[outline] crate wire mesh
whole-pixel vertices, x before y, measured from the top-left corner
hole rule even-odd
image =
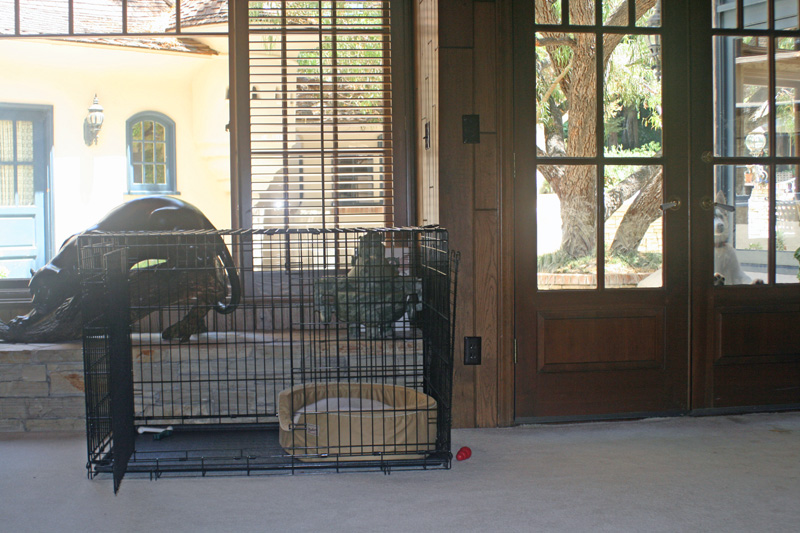
[[[449,468],[457,255],[448,251],[447,231],[439,228],[393,228],[378,230],[189,231],[162,233],[92,233],[79,236],[80,266],[84,302],[88,467],[90,476],[114,468],[158,476],[172,472],[258,472],[328,468]],[[115,360],[129,361],[133,378],[126,391],[118,391],[127,367],[121,362],[116,374],[111,369]],[[133,433],[135,443],[119,443],[121,434]],[[129,462],[118,450],[131,447]]]

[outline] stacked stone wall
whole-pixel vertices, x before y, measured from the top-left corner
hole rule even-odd
[[[80,343],[37,345],[15,344],[0,344],[0,431],[82,431],[85,427],[85,410],[82,347]]]

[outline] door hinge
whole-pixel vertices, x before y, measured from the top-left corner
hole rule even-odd
[[[514,338],[514,363],[516,366],[517,362],[517,340],[518,339]]]

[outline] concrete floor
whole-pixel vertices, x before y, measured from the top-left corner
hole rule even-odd
[[[454,430],[454,450],[469,445],[474,453],[468,461],[454,462],[451,470],[394,472],[389,477],[377,472],[286,476],[140,479],[126,478],[115,497],[110,477],[85,478],[86,444],[82,434],[0,434],[0,530],[12,532],[160,531],[223,532],[309,531],[388,532],[548,532],[628,532],[800,532],[800,412],[522,427],[485,430]]]

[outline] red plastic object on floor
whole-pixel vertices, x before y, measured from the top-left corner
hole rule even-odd
[[[462,461],[467,459],[470,458],[472,453],[470,448],[465,446],[465,447],[460,448],[456,455],[456,459],[459,461]]]

